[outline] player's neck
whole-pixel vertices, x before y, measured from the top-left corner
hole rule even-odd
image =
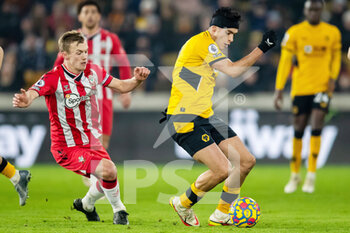
[[[311,22],[307,20],[307,21],[309,25],[314,27],[320,25],[321,21],[315,22]]]
[[[100,29],[99,25],[96,25],[96,26],[92,28],[88,28],[83,26],[81,29],[82,32],[85,36],[90,37],[96,34]]]
[[[77,75],[81,73],[83,71],[75,69],[72,65],[71,67],[70,64],[66,61],[64,61],[63,64],[66,69],[71,73],[75,75]]]
[[[207,30],[209,33],[209,34],[214,41],[216,40],[216,37],[213,32],[211,27]]]

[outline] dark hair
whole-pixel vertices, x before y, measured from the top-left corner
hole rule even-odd
[[[60,52],[65,52],[69,53],[70,51],[70,45],[75,42],[79,43],[77,44],[84,43],[85,39],[82,33],[78,31],[74,30],[71,31],[66,32],[59,38],[58,43],[58,44]]]
[[[217,16],[222,16],[228,19],[228,20],[237,22],[241,21],[241,16],[239,12],[229,7],[222,7],[218,9],[217,9],[213,15],[212,18],[216,17]]]
[[[87,1],[83,1],[79,3],[77,8],[77,12],[78,16],[80,14],[83,7],[86,6],[91,5],[95,6],[100,14],[101,14],[101,9],[97,2],[93,0],[85,0]]]

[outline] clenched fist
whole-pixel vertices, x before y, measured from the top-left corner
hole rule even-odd
[[[258,47],[260,49],[265,53],[276,45],[277,39],[276,34],[275,32],[271,30],[272,31],[265,32],[263,36],[263,38],[261,42]]]
[[[150,73],[150,70],[148,68],[142,67],[136,67],[134,70],[134,76],[138,81],[142,81],[146,80]]]

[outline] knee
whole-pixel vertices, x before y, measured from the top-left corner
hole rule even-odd
[[[107,180],[115,180],[117,177],[117,170],[115,165],[112,161],[108,160],[101,160],[101,162],[103,161],[102,167],[103,165],[102,179]]]
[[[249,155],[248,157],[241,162],[241,170],[246,173],[249,173],[255,165],[256,164],[256,160],[254,156],[250,154]]]

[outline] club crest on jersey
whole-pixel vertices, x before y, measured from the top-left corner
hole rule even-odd
[[[217,54],[219,51],[218,47],[214,44],[210,44],[208,47],[208,51],[212,54]]]
[[[313,50],[313,47],[311,45],[308,45],[304,46],[304,52],[307,54],[311,54]]]
[[[91,85],[92,86],[96,86],[95,80],[93,75],[89,75],[88,78],[88,80]]]

